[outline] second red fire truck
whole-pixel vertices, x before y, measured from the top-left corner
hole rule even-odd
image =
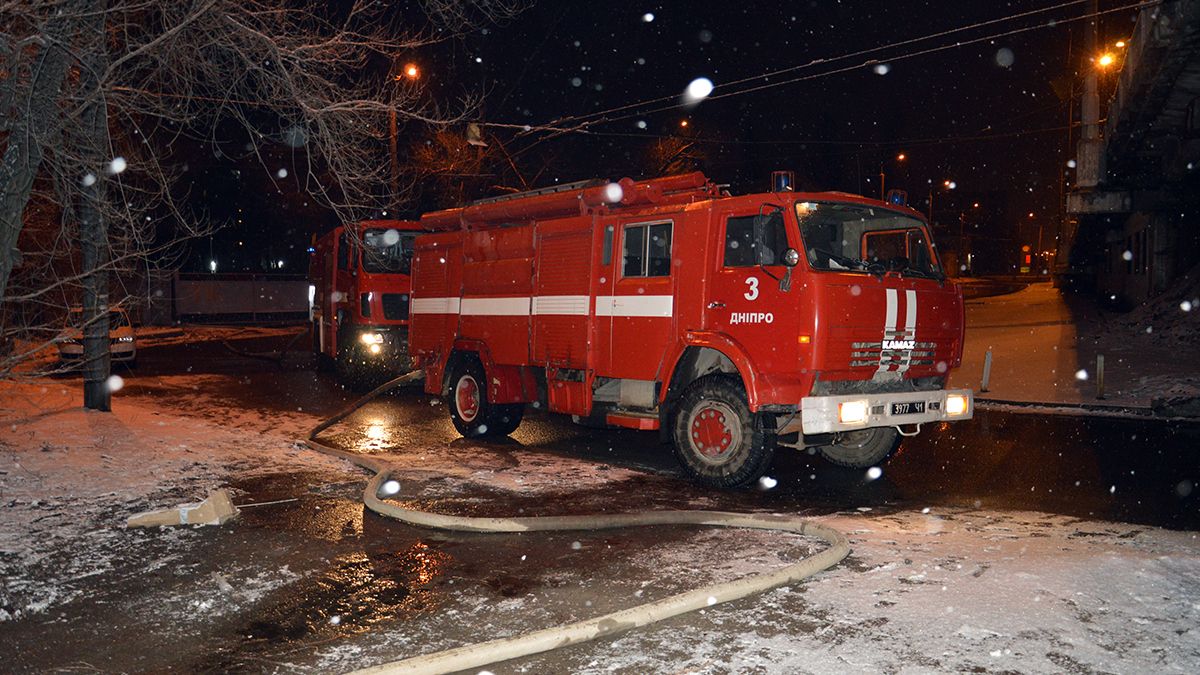
[[[340,226],[314,242],[310,263],[310,316],[314,352],[334,363],[339,381],[348,386],[362,388],[381,382],[409,368],[408,335],[411,283],[410,279],[414,237],[423,230],[418,223],[398,220],[371,220]]]
[[[447,396],[453,423],[463,435],[504,435],[517,428],[527,404],[605,424],[659,432],[672,440],[679,461],[693,477],[710,486],[729,487],[753,483],[768,469],[777,445],[817,449],[830,461],[855,468],[878,465],[923,424],[967,419],[974,414],[971,391],[946,389],[949,372],[960,364],[964,337],[962,292],[943,274],[923,216],[909,208],[842,193],[777,192],[730,197],[700,173],[644,181],[588,182],[497,198],[423,216],[420,225],[434,232],[417,237],[413,262],[410,351],[425,374],[426,392]]]

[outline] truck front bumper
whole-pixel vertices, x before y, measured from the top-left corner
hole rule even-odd
[[[833,433],[878,427],[887,427],[969,419],[973,416],[974,404],[971,389],[959,389],[885,394],[860,394],[837,396],[806,397],[801,400],[799,424],[794,420],[780,429],[780,433],[799,431],[805,434]]]

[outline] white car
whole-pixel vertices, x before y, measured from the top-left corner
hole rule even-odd
[[[110,359],[115,362],[124,362],[132,366],[136,361],[137,343],[134,329],[126,311],[120,308],[110,308],[108,321],[110,347]],[[82,327],[84,322],[82,308],[75,307],[69,312],[67,325],[56,339],[60,357],[64,362],[79,361],[83,355],[83,336]]]

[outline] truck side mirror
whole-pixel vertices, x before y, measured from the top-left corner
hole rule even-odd
[[[780,281],[779,285],[780,291],[786,293],[790,291],[791,285],[791,279],[793,268],[799,263],[799,253],[795,248],[788,247],[782,255],[782,262],[786,267],[784,276]]]

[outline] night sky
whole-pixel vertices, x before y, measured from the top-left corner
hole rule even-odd
[[[927,212],[929,188],[934,188],[934,222],[957,226],[962,213],[977,236],[994,236],[1005,245],[1033,239],[1040,223],[1049,242],[1058,218],[1060,181],[1067,169],[1068,88],[1081,77],[1085,21],[1065,21],[1088,13],[1087,2],[926,3],[776,2],[579,3],[542,1],[507,22],[397,57],[420,66],[425,96],[448,107],[465,95],[484,95],[479,118],[489,142],[501,144],[537,186],[587,178],[648,177],[648,151],[658,137],[681,136],[696,141],[701,170],[738,193],[766,190],[772,169],[795,170],[800,189],[835,190],[878,196],[881,167],[888,187],[906,189],[914,207]],[[237,247],[242,267],[261,272],[263,260],[286,260],[284,271],[302,272],[310,233],[328,231],[337,221],[288,180],[274,180],[256,161],[214,160],[191,174],[195,194],[222,195],[211,213],[232,223],[212,241],[218,259]],[[1125,10],[1101,16],[1101,40],[1109,44],[1131,32],[1135,11]],[[710,97],[691,108],[675,107],[689,83],[702,76],[717,86]],[[401,216],[440,206],[436,195],[423,194]],[[1031,26],[1043,27],[956,48],[947,46]],[[729,83],[821,59],[825,62],[738,84]],[[402,128],[401,147],[423,136],[425,129]],[[550,129],[575,127],[581,115],[591,122],[583,132],[558,133]],[[997,19],[1002,21],[941,37],[924,37]],[[665,96],[667,100],[600,115],[603,111]],[[846,59],[836,57],[906,41],[913,42]],[[192,269],[208,256],[207,241],[192,255]],[[1052,6],[1060,9],[1009,20],[1002,19]],[[267,156],[286,156],[286,148],[266,148]],[[1102,11],[1124,3],[1101,2]],[[730,93],[767,85],[756,92]]]

